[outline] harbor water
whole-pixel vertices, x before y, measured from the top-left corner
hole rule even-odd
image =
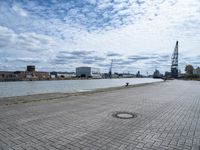
[[[5,97],[20,96],[36,94],[49,93],[58,93],[56,92],[65,93],[69,93],[78,92],[89,91],[97,89],[114,87],[123,86],[128,82],[131,85],[146,83],[150,83],[162,81],[161,79],[143,78],[124,78],[122,79],[104,79],[84,80],[69,80],[39,81],[27,81],[7,82],[0,82],[0,98]]]

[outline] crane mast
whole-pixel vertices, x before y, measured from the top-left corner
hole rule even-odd
[[[109,78],[112,78],[112,70],[113,60],[111,60],[111,62],[109,70]]]
[[[171,77],[173,78],[177,78],[178,76],[178,42],[177,40],[174,51],[172,55],[172,59],[171,70]]]

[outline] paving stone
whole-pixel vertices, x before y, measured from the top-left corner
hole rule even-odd
[[[112,91],[81,95],[69,97],[65,96],[49,101],[41,101],[30,103],[13,105],[0,107],[0,149],[5,150],[25,149],[42,150],[89,150],[94,149],[99,150],[103,149],[108,150],[114,149],[121,150],[136,149],[140,150],[151,149],[183,149],[187,150],[191,149],[195,150],[200,148],[200,86],[199,82],[193,81],[184,81],[174,80],[148,85]],[[121,119],[115,118],[111,115],[117,111],[137,113],[137,118],[125,119]]]

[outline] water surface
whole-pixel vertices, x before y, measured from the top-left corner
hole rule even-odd
[[[126,82],[129,82],[131,85],[145,83],[149,83],[162,81],[161,79],[143,78],[124,78],[122,79],[104,79],[84,80],[66,80],[46,81],[27,81],[7,82],[0,82],[0,97],[6,97],[19,96],[36,94],[49,93],[53,93],[57,92],[68,93],[86,91],[94,90],[96,89],[113,87],[124,86]]]

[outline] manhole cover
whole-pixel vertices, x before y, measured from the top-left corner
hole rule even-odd
[[[128,112],[114,112],[112,116],[116,118],[123,119],[129,119],[137,117],[136,113]]]

